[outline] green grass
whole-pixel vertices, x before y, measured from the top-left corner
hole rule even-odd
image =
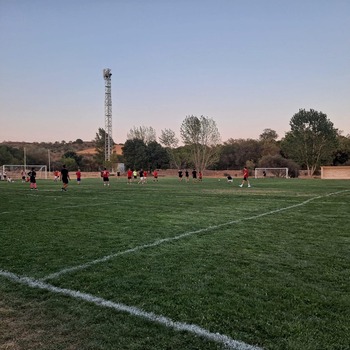
[[[220,333],[233,339],[272,350],[350,349],[350,181],[252,179],[252,188],[238,188],[238,178],[231,184],[215,179],[206,179],[201,183],[180,183],[174,178],[161,178],[158,184],[150,182],[146,185],[126,184],[126,180],[111,178],[111,188],[104,188],[100,179],[84,179],[79,187],[73,180],[67,193],[60,192],[60,185],[49,180],[38,180],[39,191],[29,191],[29,184],[0,182],[0,270],[39,280],[59,271],[136,247],[140,249],[76,271],[71,271],[45,282],[51,285],[78,291],[168,317],[174,321],[197,325],[213,333]],[[0,349],[153,349],[223,349],[224,345],[185,331],[179,331],[135,316],[49,291],[30,287],[0,275]],[[141,247],[163,239],[173,238],[191,232],[188,236],[166,241],[152,247]]]

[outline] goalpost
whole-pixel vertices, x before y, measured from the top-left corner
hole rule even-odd
[[[12,179],[21,179],[22,177],[22,172],[24,171],[27,177],[28,172],[29,172],[33,167],[37,175],[36,176],[37,179],[47,179],[48,177],[47,170],[47,166],[45,165],[16,165],[6,164],[2,166],[2,176],[6,175],[8,177]]]
[[[267,177],[271,178],[272,177],[276,177],[280,178],[282,178],[280,177],[289,178],[288,173],[288,168],[286,167],[282,168],[255,168],[255,178],[262,178]]]

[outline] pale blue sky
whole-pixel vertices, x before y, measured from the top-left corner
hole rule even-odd
[[[258,138],[265,128],[275,129],[281,138],[290,129],[289,120],[301,108],[322,111],[344,135],[350,134],[350,0],[344,0],[136,0],[0,0],[0,141],[73,141],[77,139],[92,140],[99,127],[104,128],[104,84],[102,70],[109,67],[112,71],[113,137],[116,143],[125,142],[128,131],[134,126],[153,126],[159,137],[161,129],[170,128],[179,136],[180,125],[187,115],[205,115],[215,120],[223,141],[232,138]]]

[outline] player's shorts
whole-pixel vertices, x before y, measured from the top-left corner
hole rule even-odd
[[[103,177],[103,181],[105,182],[109,182],[109,178],[107,177]]]
[[[248,177],[244,177],[243,180],[246,181],[248,180]]]
[[[131,180],[132,178],[133,177],[128,177],[128,180]]]
[[[63,177],[62,180],[62,181],[64,184],[68,184],[69,181],[67,177]]]

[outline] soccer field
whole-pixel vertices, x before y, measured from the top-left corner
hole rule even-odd
[[[124,179],[111,178],[111,187],[104,187],[100,179],[84,179],[79,186],[72,180],[67,192],[60,192],[61,185],[50,180],[38,180],[38,191],[30,191],[29,184],[0,182],[0,349],[104,349],[139,350],[190,349],[291,350],[350,349],[350,181],[283,179],[252,179],[252,188],[239,188],[240,179],[234,179],[233,183],[206,178],[202,183],[181,183],[175,178],[163,178],[157,183],[127,185]]]

